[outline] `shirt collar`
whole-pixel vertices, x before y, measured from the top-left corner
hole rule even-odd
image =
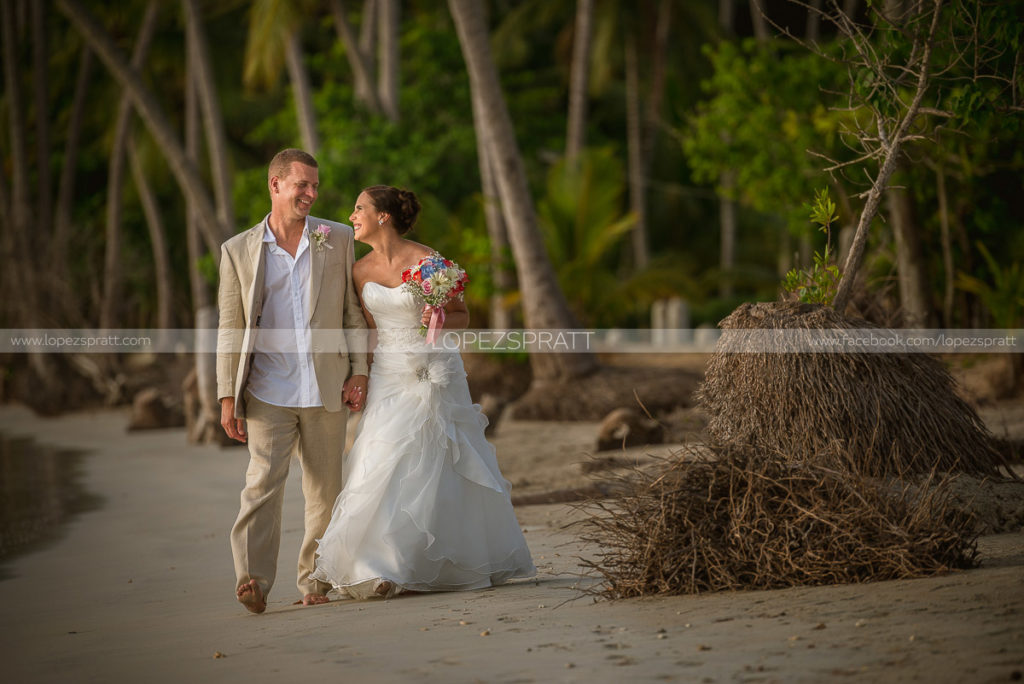
[[[296,255],[301,252],[303,248],[309,244],[309,237],[310,233],[309,222],[309,217],[307,216],[304,221],[304,228],[303,232]],[[271,230],[269,226],[269,213],[263,220],[264,230],[263,242],[276,244],[276,237]]]

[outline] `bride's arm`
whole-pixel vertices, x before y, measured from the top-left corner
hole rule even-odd
[[[377,344],[377,328],[374,318],[365,305],[361,303],[363,314],[367,324],[367,368],[372,367],[373,362],[374,350]]]
[[[366,349],[367,359],[367,368],[371,368],[373,361],[373,351],[377,344],[377,328],[374,318],[365,305],[362,296],[363,287],[366,283],[366,279],[362,277],[362,273],[354,269],[353,278],[358,299],[367,327]]]

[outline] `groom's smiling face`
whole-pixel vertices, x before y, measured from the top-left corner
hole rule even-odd
[[[297,219],[304,219],[309,213],[318,195],[319,182],[317,169],[298,162],[292,162],[288,173],[282,177],[271,178],[272,204],[280,207]]]

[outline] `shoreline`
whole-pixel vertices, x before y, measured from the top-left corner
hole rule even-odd
[[[1005,681],[1024,671],[1024,532],[990,535],[979,540],[982,568],[916,580],[597,602],[579,592],[578,556],[587,552],[564,527],[574,510],[563,503],[517,507],[539,573],[537,577],[482,591],[405,596],[386,601],[335,600],[320,608],[295,606],[294,563],[303,528],[298,467],[292,467],[286,490],[278,579],[265,615],[249,615],[234,599],[228,532],[235,516],[247,458],[245,449],[187,445],[182,428],[126,433],[127,412],[118,408],[41,419],[19,405],[0,406],[0,433],[33,438],[46,445],[89,451],[80,463],[82,488],[104,500],[99,508],[71,517],[56,541],[2,563],[10,578],[0,581],[5,671],[12,682],[98,681],[316,681],[326,677],[363,681],[688,681]],[[515,441],[495,439],[503,469],[515,459],[544,455],[516,453]]]

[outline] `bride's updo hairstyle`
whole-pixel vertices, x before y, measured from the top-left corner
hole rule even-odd
[[[375,185],[362,190],[370,197],[375,209],[380,213],[388,213],[399,235],[404,235],[413,227],[418,217],[421,207],[416,195],[410,191],[383,185]]]

